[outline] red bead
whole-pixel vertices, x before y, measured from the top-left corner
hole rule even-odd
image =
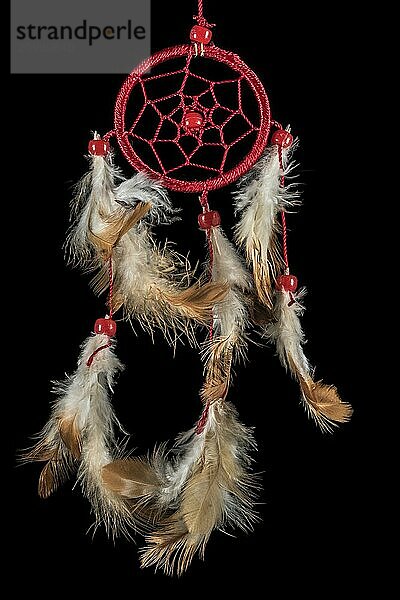
[[[204,119],[202,114],[196,111],[190,110],[185,113],[184,117],[184,121],[183,123],[185,128],[192,129],[198,129],[202,126]]]
[[[209,44],[212,38],[212,31],[204,26],[196,25],[192,27],[190,34],[190,40],[193,42],[203,44]]]
[[[271,138],[271,143],[275,145],[277,145],[283,148],[288,148],[292,145],[293,141],[293,137],[291,133],[287,131],[282,129],[277,129],[273,134]]]
[[[198,215],[198,222],[201,229],[206,230],[219,226],[221,223],[221,219],[220,215],[218,211],[208,211]]]
[[[296,276],[289,274],[287,275],[280,275],[277,279],[277,281],[276,286],[278,290],[289,292],[295,292],[298,286],[298,281]]]
[[[97,334],[104,334],[110,337],[115,336],[117,327],[116,323],[113,319],[109,318],[100,318],[96,320],[94,327],[94,332]]]
[[[109,141],[105,141],[101,139],[94,139],[89,141],[88,148],[89,153],[94,156],[105,156],[109,153],[110,149]]]

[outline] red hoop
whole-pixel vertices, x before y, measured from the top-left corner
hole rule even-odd
[[[237,73],[241,79],[245,80],[253,93],[258,106],[259,118],[259,125],[253,127],[252,131],[257,131],[257,137],[249,153],[236,166],[225,172],[221,169],[217,176],[201,181],[188,181],[174,178],[162,172],[157,171],[145,163],[136,153],[129,140],[132,129],[128,131],[126,127],[125,114],[128,101],[133,88],[141,82],[146,82],[146,72],[150,69],[170,60],[181,57],[187,57],[190,61],[194,55],[193,47],[189,45],[182,45],[165,49],[155,54],[144,61],[135,68],[125,81],[117,97],[114,114],[115,135],[122,152],[127,160],[136,170],[146,172],[154,178],[158,179],[167,187],[175,191],[198,192],[220,188],[233,182],[250,169],[260,156],[267,143],[270,127],[270,109],[267,95],[262,84],[254,72],[242,61],[238,55],[214,46],[205,46],[204,51],[204,57],[224,64]]]

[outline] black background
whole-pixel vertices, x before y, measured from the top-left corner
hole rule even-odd
[[[375,439],[370,440],[368,395],[359,394],[362,370],[355,358],[359,344],[358,301],[354,281],[362,255],[357,233],[361,226],[354,203],[346,196],[354,177],[354,152],[348,144],[349,124],[357,110],[360,94],[359,56],[361,49],[354,35],[359,24],[343,18],[343,6],[320,11],[286,3],[268,6],[268,14],[259,14],[257,1],[231,5],[230,1],[209,2],[208,19],[216,24],[215,43],[239,53],[259,75],[268,91],[273,117],[291,126],[302,142],[298,155],[305,202],[298,214],[289,217],[289,248],[292,270],[309,290],[304,326],[309,340],[306,350],[320,377],[338,387],[343,398],[353,404],[355,413],[351,423],[340,428],[333,436],[322,435],[306,417],[299,405],[297,385],[283,372],[272,350],[250,347],[248,366],[240,367],[230,396],[246,425],[255,425],[259,448],[256,467],[263,472],[264,490],[260,511],[264,520],[251,535],[234,538],[214,533],[207,547],[205,563],[195,559],[188,573],[180,581],[139,569],[135,545],[122,540],[113,545],[100,530],[94,538],[85,534],[92,521],[87,503],[68,484],[46,502],[36,497],[39,465],[16,466],[16,449],[28,446],[30,436],[41,428],[48,415],[50,381],[74,370],[78,347],[105,306],[88,289],[88,278],[65,266],[62,249],[72,185],[86,169],[85,153],[91,129],[104,132],[112,127],[113,102],[124,76],[12,76],[14,127],[13,141],[14,161],[13,187],[18,214],[10,226],[27,251],[8,263],[8,288],[15,305],[11,351],[12,411],[9,430],[11,467],[13,532],[9,550],[12,564],[21,566],[21,577],[14,581],[15,591],[29,590],[49,594],[48,583],[54,576],[64,593],[76,592],[75,575],[81,578],[79,589],[101,593],[111,585],[115,593],[143,591],[183,594],[192,591],[210,593],[211,585],[231,591],[239,580],[251,589],[258,584],[269,597],[280,598],[290,591],[317,593],[321,585],[341,590],[373,577],[371,558],[376,552],[372,540],[375,527],[367,471],[373,480],[377,468],[371,458]],[[118,353],[126,367],[115,393],[117,415],[132,434],[131,444],[140,453],[190,427],[200,412],[198,393],[202,370],[195,351],[178,346],[176,356],[159,336],[155,344],[141,331],[135,336],[128,325],[119,325]],[[194,11],[192,2],[152,2],[152,50],[185,41]],[[196,257],[202,257],[204,239],[194,222],[199,209],[194,195],[171,195],[183,209],[184,221],[168,234]],[[233,221],[229,189],[210,197],[228,225]],[[130,168],[119,160],[128,175]],[[375,438],[381,433],[375,423]]]

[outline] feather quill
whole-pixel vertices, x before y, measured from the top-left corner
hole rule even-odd
[[[281,170],[278,149],[276,145],[269,146],[264,155],[247,175],[242,180],[238,190],[235,194],[235,212],[240,214],[240,219],[235,228],[235,240],[245,251],[247,262],[252,265],[255,286],[260,302],[271,310],[273,305],[273,291],[277,273],[279,273],[283,264],[278,243],[278,236],[280,228],[277,218],[280,211],[288,211],[298,204],[298,194],[294,182],[282,187],[280,183],[281,174],[285,176],[285,180],[289,179],[296,165],[291,159],[296,143],[289,149],[284,149],[282,153],[282,159],[285,166],[283,174]]]
[[[276,344],[278,356],[282,364],[299,381],[302,401],[309,415],[319,426],[323,432],[332,432],[338,423],[345,423],[351,418],[352,408],[349,404],[341,400],[335,387],[331,385],[324,384],[320,381],[314,382],[313,377],[313,371],[303,350],[305,338],[299,318],[305,309],[301,303],[305,290],[300,290],[296,297],[292,299],[289,292],[283,290],[276,293],[276,302],[274,311],[276,319],[267,326],[266,331],[267,337]]]
[[[197,552],[203,557],[206,544],[213,530],[218,529],[225,531],[229,526],[237,526],[245,531],[250,531],[257,517],[253,509],[257,483],[255,476],[248,473],[251,462],[250,451],[256,447],[251,430],[245,427],[239,422],[235,409],[229,403],[218,401],[210,406],[206,425],[199,435],[194,428],[186,436],[186,455],[181,465],[181,479],[185,479],[182,491],[179,492],[179,506],[173,513],[161,521],[156,531],[146,537],[147,546],[143,550],[141,556],[142,567],[153,566],[157,569],[162,568],[168,575],[176,572],[179,576],[184,572]]]

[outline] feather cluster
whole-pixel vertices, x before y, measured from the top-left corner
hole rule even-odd
[[[182,437],[177,450],[182,453],[182,457],[172,475],[166,491],[172,504],[176,503],[176,509],[168,516],[160,520],[157,529],[146,537],[146,547],[142,550],[141,561],[143,567],[152,566],[163,569],[166,574],[182,574],[187,568],[197,551],[203,557],[205,547],[212,532],[216,529],[224,531],[230,526],[235,526],[245,531],[251,530],[257,518],[254,508],[254,501],[258,486],[256,477],[249,472],[251,463],[250,451],[256,447],[251,430],[245,427],[239,422],[235,409],[228,402],[218,401],[210,406],[205,426],[202,432],[197,433],[195,428]]]
[[[66,246],[71,263],[90,271],[96,271],[93,281],[94,292],[101,294],[107,290],[109,283],[106,261],[112,256],[114,279],[112,312],[124,308],[126,317],[137,319],[142,327],[152,332],[155,327],[159,328],[171,342],[175,342],[180,332],[185,332],[193,342],[193,325],[210,323],[213,305],[224,298],[227,290],[223,286],[210,282],[204,283],[201,277],[190,286],[191,271],[187,261],[171,249],[169,243],[161,247],[156,244],[151,231],[151,225],[170,222],[175,216],[165,189],[159,184],[140,172],[130,179],[125,180],[118,169],[113,166],[111,157],[92,156],[90,172],[81,180],[73,206],[74,222],[69,233]]]
[[[145,546],[141,552],[141,564],[181,575],[197,553],[202,557],[213,530],[225,531],[234,526],[245,531],[251,530],[258,517],[254,509],[259,479],[251,473],[252,451],[256,449],[253,432],[239,421],[235,408],[227,400],[234,362],[246,356],[249,324],[259,325],[266,339],[275,343],[280,361],[299,382],[303,404],[323,431],[331,431],[336,424],[348,421],[352,413],[350,405],[341,400],[335,387],[314,381],[312,370],[303,350],[304,336],[300,323],[302,291],[295,297],[289,292],[276,290],[276,277],[286,268],[280,254],[278,215],[298,205],[298,192],[293,182],[282,187],[282,176],[290,180],[295,164],[290,157],[293,147],[280,155],[277,146],[271,146],[253,170],[243,179],[235,196],[235,206],[240,218],[235,230],[235,241],[245,252],[244,260],[219,227],[212,227],[207,233],[210,251],[210,280],[205,283],[205,276],[191,283],[193,275],[187,260],[176,253],[169,245],[157,246],[152,227],[168,223],[177,217],[162,186],[140,172],[127,181],[113,164],[111,156],[91,156],[91,169],[79,185],[72,211],[74,218],[66,244],[70,262],[93,273],[93,288],[98,295],[109,289],[110,314],[122,309],[126,318],[136,320],[149,332],[158,327],[173,344],[182,332],[195,343],[193,326],[210,325],[209,341],[203,344],[204,380],[200,393],[204,410],[196,426],[178,437],[172,452],[167,453],[163,444],[147,457],[135,457],[122,450],[115,435],[117,430],[123,431],[114,414],[110,400],[115,379],[122,366],[114,352],[114,342],[105,334],[92,334],[83,344],[75,373],[53,387],[56,395],[49,421],[39,435],[37,444],[24,455],[24,460],[44,462],[39,482],[39,495],[47,498],[74,470],[95,515],[95,527],[103,523],[111,536],[138,531],[145,534]]]

